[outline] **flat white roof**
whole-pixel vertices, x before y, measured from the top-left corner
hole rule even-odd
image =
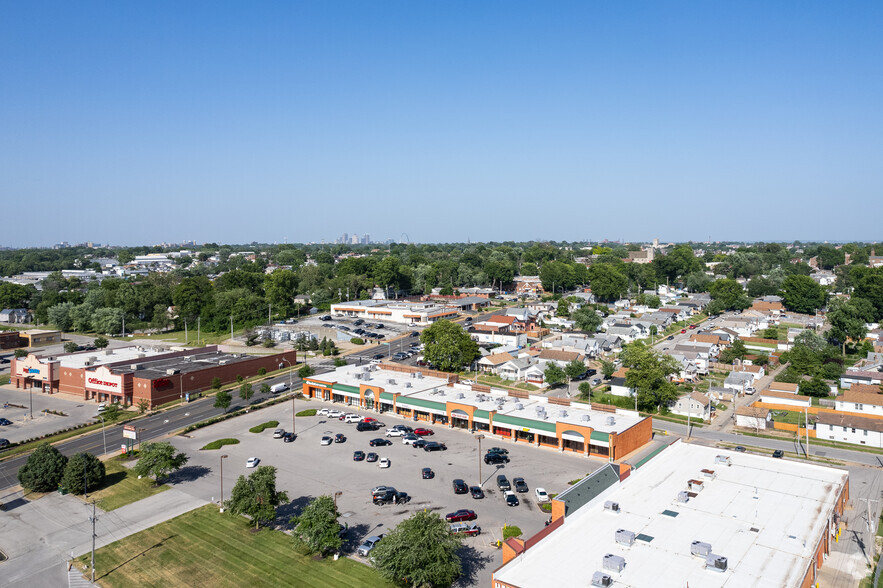
[[[594,571],[604,571],[612,576],[616,587],[682,588],[687,585],[699,587],[791,588],[800,586],[842,488],[849,476],[846,471],[806,463],[727,451],[679,442],[670,446],[624,480],[566,518],[562,526],[495,573],[495,579],[522,588],[589,586]],[[691,556],[691,543],[696,540],[711,544],[712,552],[728,559],[728,568],[724,573],[706,569],[704,558]],[[704,489],[684,504],[675,500],[690,479],[703,480]],[[626,564],[621,574],[603,570],[602,558],[609,553],[624,557]],[[614,535],[619,528],[647,536],[628,547],[617,544]],[[604,510],[603,503],[609,500],[619,503],[620,515]],[[715,455],[728,455],[732,461],[730,466],[715,463]],[[703,477],[702,469],[715,470],[715,479]]]
[[[319,380],[334,382],[345,385],[357,387],[361,384],[371,385],[383,388],[387,392],[410,395],[423,390],[431,390],[435,388],[447,386],[447,380],[440,378],[425,376],[419,378],[408,373],[382,369],[381,365],[372,370],[367,368],[373,367],[366,365],[348,365],[337,368],[333,373],[319,375],[314,378]],[[368,374],[370,379],[357,379],[356,373]],[[389,380],[395,380],[392,385]]]
[[[161,355],[170,353],[170,349],[160,350],[152,348],[144,348],[136,346],[109,349],[86,351],[65,355],[57,356],[61,367],[68,368],[79,368],[92,367],[126,361],[137,363]],[[85,365],[92,357],[97,359],[91,366]],[[108,351],[113,352],[108,355]]]

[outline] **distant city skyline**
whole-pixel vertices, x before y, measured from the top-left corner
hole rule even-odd
[[[879,238],[883,196],[883,61],[883,3],[821,3],[539,3],[319,3],[261,2],[256,4],[172,3],[79,4],[49,0],[5,5],[0,42],[5,84],[0,95],[0,192],[6,205],[29,213],[5,224],[0,246],[21,247],[90,241],[128,246],[189,238],[197,242],[322,242],[360,226],[377,241],[445,242],[664,238],[671,241],[872,241]]]

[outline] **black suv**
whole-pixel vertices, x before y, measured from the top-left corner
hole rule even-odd
[[[511,490],[511,486],[506,476],[501,474],[497,478],[497,482],[498,488],[502,491],[506,491]]]
[[[465,494],[469,492],[467,484],[461,479],[453,479],[453,489],[455,494]]]
[[[484,458],[485,464],[490,465],[504,464],[510,461],[507,455],[496,453],[488,453]]]
[[[426,452],[437,451],[443,451],[447,449],[446,445],[436,442],[427,442],[423,448]]]

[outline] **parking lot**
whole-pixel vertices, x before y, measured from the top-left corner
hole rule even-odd
[[[29,395],[28,391],[7,386],[0,388],[0,417],[13,421],[11,425],[0,426],[0,438],[8,439],[11,443],[52,433],[80,424],[93,422],[97,409],[96,403],[75,400],[56,394],[50,396],[37,390]],[[64,413],[65,416],[42,413],[44,408]],[[33,400],[33,411],[34,419],[30,420],[30,404]]]
[[[465,538],[467,567],[464,585],[487,585],[492,570],[502,563],[500,552],[488,544],[500,538],[503,524],[517,525],[527,538],[541,529],[550,516],[539,508],[534,498],[535,487],[543,487],[550,493],[559,493],[568,487],[568,481],[580,478],[603,465],[601,461],[530,446],[513,444],[488,437],[482,441],[482,454],[478,449],[478,442],[469,432],[433,426],[434,434],[426,439],[446,443],[448,451],[428,452],[403,444],[401,438],[393,437],[391,446],[369,447],[369,439],[385,438],[385,430],[357,432],[356,425],[325,417],[302,417],[297,419],[297,440],[290,444],[274,438],[272,428],[257,435],[248,431],[251,426],[276,419],[286,431],[291,431],[291,405],[287,402],[196,431],[189,438],[175,437],[171,442],[191,456],[188,466],[203,466],[208,474],[178,487],[206,500],[218,500],[220,492],[219,456],[226,453],[223,482],[227,498],[238,476],[248,474],[246,459],[258,456],[261,465],[272,465],[278,469],[278,487],[287,491],[292,503],[280,510],[284,518],[296,513],[314,496],[335,494],[342,521],[349,529],[345,551],[352,553],[364,537],[387,532],[418,509],[429,509],[441,515],[461,509],[475,510],[481,536]],[[530,490],[519,494],[520,505],[508,507],[496,485],[497,474],[504,474],[511,483],[514,477],[523,477]],[[376,506],[371,501],[371,488],[380,485],[391,486],[411,496],[408,504]],[[485,499],[473,499],[470,494],[453,494],[453,479],[461,479],[471,486],[479,481],[479,462]],[[493,446],[508,448],[511,463],[490,467],[479,459]],[[376,463],[352,460],[356,449],[391,459],[391,467],[382,470]],[[219,451],[199,451],[207,442],[226,437],[238,438],[241,443],[224,447]],[[397,424],[415,425],[391,414],[378,415],[362,410],[362,416],[373,416],[391,427]],[[297,401],[297,410],[341,406],[314,401]],[[321,437],[338,433],[346,435],[346,442],[320,446]],[[425,467],[430,467],[436,475],[433,479],[423,479],[420,471]]]

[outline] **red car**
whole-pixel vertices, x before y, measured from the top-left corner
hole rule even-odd
[[[454,512],[449,513],[445,516],[445,520],[450,523],[451,522],[458,522],[475,520],[477,516],[474,511],[466,509],[462,509]]]
[[[418,428],[414,430],[414,434],[418,435],[419,436],[425,436],[432,435],[435,433],[430,429],[422,428]]]
[[[685,334],[686,332],[685,328],[684,330],[683,328],[680,332],[682,333],[680,334]]]
[[[696,325],[690,325],[689,328],[691,330],[693,330],[697,328]]]
[[[363,417],[361,420],[361,422],[363,422],[367,423],[376,421],[376,419],[372,417]]]

